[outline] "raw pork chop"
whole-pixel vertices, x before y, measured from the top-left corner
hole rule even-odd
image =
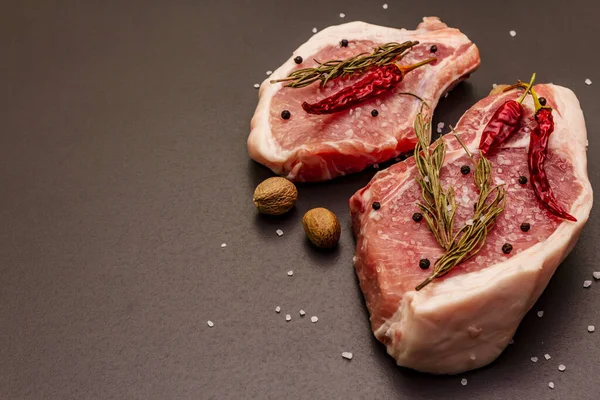
[[[511,340],[519,323],[541,294],[558,265],[574,247],[592,206],[592,191],[587,174],[586,148],[587,142],[585,123],[577,98],[568,88],[552,85],[538,85],[534,88],[554,110],[555,132],[551,135],[546,170],[558,200],[578,221],[574,222],[557,219],[539,204],[529,183],[523,185],[518,182],[519,175],[528,175],[527,158],[529,132],[534,127],[532,99],[529,95],[524,105],[526,110],[520,130],[489,158],[493,166],[493,176],[497,183],[506,183],[507,195],[505,210],[490,233],[483,248],[476,256],[454,268],[448,275],[436,280],[417,293],[413,288],[431,274],[431,269],[421,270],[418,263],[422,257],[435,261],[443,252],[424,222],[416,223],[410,218],[418,209],[415,202],[421,199],[421,193],[415,181],[416,171],[413,158],[377,173],[370,183],[349,199],[357,245],[354,263],[366,301],[374,334],[387,348],[399,365],[435,374],[454,374],[486,365],[495,359]],[[448,135],[444,138],[448,147],[445,165],[440,174],[444,185],[453,184],[458,206],[455,228],[462,226],[473,214],[473,207],[477,194],[473,180],[473,167],[468,175],[461,175],[460,166],[472,165],[455,138]],[[491,95],[477,103],[463,115],[456,129],[470,150],[476,154],[482,130],[499,105],[508,99],[517,99],[518,93],[513,92]],[[512,243],[513,252],[506,256],[501,250],[503,243]],[[519,228],[524,221],[532,225],[527,233]],[[371,207],[373,201],[378,201],[382,207],[376,211]]]
[[[346,174],[360,171],[370,165],[387,160],[415,148],[416,138],[412,125],[421,103],[412,96],[399,95],[398,92],[410,92],[421,97],[434,108],[440,97],[477,68],[480,62],[478,48],[457,29],[449,28],[436,17],[428,17],[413,31],[388,28],[360,22],[353,22],[327,28],[315,35],[295,51],[291,58],[262,83],[259,94],[260,99],[251,123],[251,131],[248,141],[250,157],[293,181],[322,181]],[[371,53],[375,47],[388,42],[399,42],[420,41],[399,63],[405,66],[432,56],[430,49],[432,45],[437,45],[436,62],[413,71],[390,93],[363,103],[356,108],[330,115],[309,115],[300,107],[303,101],[314,102],[326,97],[360,79],[360,75],[332,81],[322,88],[316,83],[304,88],[285,88],[283,83],[271,84],[268,80],[283,78],[296,69],[316,66],[315,60],[344,59],[362,52]],[[283,110],[291,111],[291,118],[285,120],[280,116]],[[298,66],[294,61],[295,56],[301,56],[304,61]],[[339,46],[342,39],[350,41],[348,47]],[[376,108],[380,114],[375,118],[370,114]]]

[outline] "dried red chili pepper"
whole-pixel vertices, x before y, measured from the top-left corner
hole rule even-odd
[[[366,100],[377,96],[397,86],[403,79],[407,73],[419,67],[432,62],[437,58],[430,58],[421,62],[408,66],[401,66],[394,64],[390,64],[379,67],[366,73],[363,78],[354,84],[341,90],[334,94],[315,103],[311,104],[304,102],[302,104],[303,109],[310,114],[329,114],[334,113],[348,109]]]
[[[554,130],[554,123],[552,115],[552,108],[540,105],[536,92],[531,88],[532,95],[534,99],[534,103],[536,108],[535,119],[538,125],[530,134],[530,140],[528,158],[528,164],[530,175],[530,180],[536,196],[545,208],[553,214],[559,217],[572,221],[577,221],[576,218],[569,214],[557,201],[548,181],[544,166],[547,155],[549,138]]]
[[[529,89],[528,88],[518,101],[513,100],[509,100],[502,104],[496,111],[484,129],[480,141],[479,148],[483,156],[488,154],[492,149],[503,142],[518,130],[524,111],[521,104],[526,96]],[[534,73],[528,87],[532,87],[536,74]]]

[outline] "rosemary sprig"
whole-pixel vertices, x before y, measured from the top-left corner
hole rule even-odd
[[[303,68],[292,72],[286,78],[269,81],[270,83],[287,82],[286,87],[297,88],[305,87],[317,81],[320,81],[320,86],[324,86],[329,80],[354,74],[364,72],[374,66],[381,66],[395,62],[402,58],[411,48],[420,42],[415,41],[407,41],[402,43],[390,42],[375,48],[371,54],[367,53],[362,53],[350,58],[343,60],[330,60],[322,63],[315,60],[319,66],[315,68]]]
[[[422,192],[423,201],[418,204],[429,228],[434,235],[437,241],[445,250],[449,250],[453,240],[453,226],[456,206],[453,188],[443,189],[440,180],[440,171],[444,161],[446,151],[445,144],[442,138],[438,138],[430,149],[431,133],[430,120],[423,117],[421,111],[416,118],[414,126],[417,138],[417,142],[414,153],[415,162],[420,175],[417,180]]]
[[[452,238],[449,247],[447,241],[440,241],[436,232],[432,230],[438,242],[446,251],[435,263],[433,273],[414,289],[418,291],[430,283],[435,279],[446,274],[457,265],[475,255],[483,247],[489,231],[493,226],[497,218],[504,210],[506,195],[506,190],[503,185],[492,185],[492,174],[491,163],[482,155],[476,163],[471,154],[458,135],[453,131],[454,135],[476,167],[474,175],[475,183],[479,190],[479,195],[476,205],[473,218],[468,225],[467,222]],[[422,117],[418,114],[415,126],[416,132],[418,123],[427,128],[427,123],[422,123]],[[455,206],[452,197],[452,216],[454,216]],[[440,145],[436,143],[442,141],[440,137],[436,142],[434,152]],[[440,169],[445,155],[445,147],[444,152],[441,156]],[[453,197],[451,186],[445,193],[451,192]],[[436,221],[436,226],[444,221]],[[439,179],[439,168],[437,174]],[[414,157],[417,158],[417,152]]]

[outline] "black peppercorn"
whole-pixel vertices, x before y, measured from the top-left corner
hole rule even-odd
[[[502,251],[504,254],[508,254],[512,251],[513,247],[511,244],[507,243],[505,243],[502,247]]]
[[[371,114],[373,117],[377,117],[378,115],[378,111],[375,109],[374,108],[371,112]]]
[[[437,47],[436,45],[432,45],[430,48],[430,52],[432,53],[436,53],[437,51]]]
[[[545,106],[547,101],[546,100],[544,97],[539,97],[539,99],[538,100],[541,106]]]
[[[528,232],[530,229],[530,224],[525,222],[521,224],[520,229],[524,232]]]
[[[419,267],[424,270],[428,269],[430,267],[430,263],[429,259],[425,258],[424,258],[419,261]]]
[[[295,63],[297,64],[301,64],[303,62],[303,58],[300,56],[296,56],[294,59]]]
[[[519,183],[523,185],[526,184],[528,180],[527,177],[523,176],[520,176],[518,180]]]
[[[372,204],[372,208],[375,210],[379,210],[381,206],[379,202],[373,202]]]
[[[419,222],[423,219],[423,215],[420,213],[417,212],[413,214],[412,218],[415,222]]]
[[[466,175],[470,173],[470,167],[466,165],[463,165],[460,170],[463,175]]]
[[[290,118],[291,116],[291,115],[290,111],[286,110],[283,110],[281,113],[281,117],[286,120]]]
[[[340,43],[342,47],[347,47],[348,45],[348,40],[346,39],[342,39]]]

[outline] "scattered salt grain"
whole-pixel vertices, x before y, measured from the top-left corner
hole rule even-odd
[[[382,6],[383,9],[388,9],[388,4],[386,3],[385,2]]]
[[[566,370],[566,366],[562,364],[561,363],[558,367],[558,370],[562,372]]]
[[[538,359],[537,357],[531,357],[531,361],[535,363],[539,360]]]
[[[493,88],[496,88],[497,86],[496,82],[495,84],[494,82],[492,85]]]
[[[426,182],[429,182],[429,180],[428,176],[426,176],[422,179]]]
[[[445,122],[441,122],[437,124],[437,133],[442,133],[442,129],[443,129],[445,124],[443,123]]]
[[[590,280],[585,280],[583,284],[584,289],[585,288],[589,288],[592,284],[592,281]]]
[[[516,35],[516,31],[512,30],[509,32],[512,37],[515,37]]]
[[[466,378],[462,378],[464,379],[461,379],[461,384],[462,386],[466,386],[468,382]]]
[[[300,316],[304,316],[306,314],[304,310],[301,309],[299,312]]]
[[[277,229],[279,230],[276,230],[276,234],[281,237],[281,235],[282,237],[284,233],[281,229]]]
[[[554,389],[555,386],[553,382],[549,382],[548,386],[549,386],[550,389]]]
[[[214,323],[212,321],[208,320],[207,323],[208,326],[212,328],[214,325]]]
[[[287,273],[288,276],[293,276],[294,273],[293,270],[289,270]]]
[[[253,88],[257,88],[257,89],[261,86],[257,83],[256,82],[253,86],[255,87]]]
[[[280,305],[279,307],[278,305],[275,309],[276,312],[279,313],[280,313],[281,309]]]
[[[551,358],[551,356],[549,354],[545,354],[544,356],[546,360],[552,359]]]
[[[592,83],[592,82],[588,77],[585,81],[586,86],[587,85],[591,85]]]
[[[290,314],[286,314],[286,317],[285,318],[288,323],[291,319],[291,315]]]
[[[223,248],[227,246],[226,243],[222,243],[221,246],[221,248]]]
[[[342,355],[343,358],[350,360],[352,360],[353,356],[354,355],[350,352],[343,352]]]
[[[312,31],[313,33],[317,33],[317,28],[315,27],[313,27]]]
[[[272,71],[271,70],[267,70],[266,73],[267,77],[268,76],[272,74]]]
[[[318,321],[318,317],[314,316],[311,317],[311,322],[314,323],[316,323]]]
[[[596,271],[592,273],[594,274],[593,275],[594,279],[599,280],[600,280],[600,271]]]
[[[595,330],[595,326],[593,325],[589,325],[587,328],[588,332],[593,333]]]
[[[345,18],[345,14],[344,13],[340,13],[339,16],[341,18]]]
[[[465,223],[466,225],[470,225],[469,226],[474,224],[474,221],[472,219],[468,219]]]
[[[538,311],[537,314],[538,317],[541,318],[543,317],[544,313],[544,311]]]

